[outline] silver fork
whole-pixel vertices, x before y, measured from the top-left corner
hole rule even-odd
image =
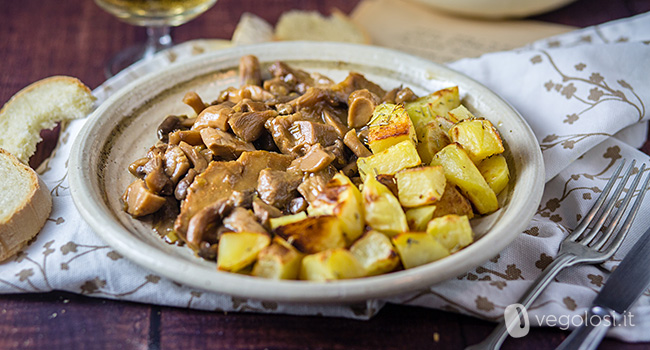
[[[624,160],[617,168],[593,206],[573,232],[564,239],[560,245],[559,253],[554,260],[535,281],[519,301],[525,308],[529,308],[536,299],[562,269],[579,264],[598,264],[610,259],[620,246],[628,231],[639,209],[650,179],[650,175],[646,177],[637,198],[624,223],[619,224],[627,208],[640,181],[646,166],[642,165],[613,217],[611,215],[620,195],[623,191],[634,169],[635,161],[632,161],[612,195],[608,196],[617,180],[625,162]],[[496,328],[485,340],[480,343],[467,347],[466,350],[490,349],[499,349],[507,336],[508,326],[504,320]],[[597,236],[606,221],[611,216],[611,220],[608,226],[601,235]],[[593,226],[588,230],[588,226],[593,222]],[[611,244],[606,245],[611,237]],[[519,319],[515,318],[514,322]]]

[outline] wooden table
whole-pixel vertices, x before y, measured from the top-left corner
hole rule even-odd
[[[195,349],[204,348],[227,349],[395,349],[445,348],[458,349],[481,340],[494,328],[492,323],[447,312],[412,307],[389,305],[370,321],[317,317],[205,312],[91,298],[60,292],[41,294],[0,295],[0,349]],[[6,102],[12,94],[33,81],[52,75],[61,74],[76,76],[93,88],[104,82],[103,65],[108,57],[125,47],[144,40],[144,30],[121,23],[101,10],[90,0],[64,0],[54,1],[32,0],[12,1],[0,1],[0,103]],[[359,0],[219,0],[215,7],[197,19],[174,30],[174,37],[178,42],[203,37],[230,38],[242,12],[253,12],[274,24],[282,12],[294,8],[317,10],[326,15],[333,6],[349,13]],[[650,0],[581,0],[560,10],[536,17],[540,20],[583,27],[650,11]],[[543,349],[556,347],[566,336],[567,332],[547,328],[533,330],[524,338],[507,342],[505,349]],[[32,166],[37,165],[53,147],[56,132],[46,132],[38,153],[32,160]],[[635,349],[650,348],[649,344],[628,344],[606,339],[601,349]],[[646,144],[643,149],[649,154],[650,145]]]

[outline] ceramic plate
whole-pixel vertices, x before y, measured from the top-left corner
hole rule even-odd
[[[547,0],[543,1],[533,0],[456,0],[452,1],[444,0],[415,0],[421,3],[430,6],[435,9],[444,11],[458,15],[471,17],[493,19],[518,18],[536,15],[558,9],[576,0]]]
[[[317,303],[350,302],[383,297],[420,289],[457,276],[495,256],[523,231],[537,209],[543,190],[543,166],[541,153],[536,138],[525,121],[508,103],[479,83],[446,67],[409,55],[377,47],[332,43],[286,42],[237,47],[199,56],[138,79],[113,95],[94,112],[75,141],[71,155],[69,172],[71,192],[78,210],[94,231],[123,256],[156,273],[192,287],[248,298],[286,302]],[[264,66],[280,59],[293,66],[312,72],[320,72],[339,82],[351,71],[359,72],[385,89],[404,85],[421,95],[458,84],[463,103],[472,111],[491,120],[498,128],[506,145],[506,153],[511,173],[511,185],[499,197],[503,207],[499,211],[472,223],[478,238],[476,242],[451,256],[420,267],[379,276],[323,283],[300,281],[277,281],[218,271],[215,264],[196,257],[189,248],[167,244],[149,226],[123,212],[120,197],[125,189],[134,179],[126,169],[131,162],[143,156],[156,141],[156,127],[168,114],[187,114],[191,109],[180,102],[186,91],[196,91],[206,101],[215,100],[222,89],[238,85],[238,59],[245,54],[255,54]]]

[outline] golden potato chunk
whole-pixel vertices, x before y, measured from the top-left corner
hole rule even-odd
[[[223,234],[219,240],[217,260],[217,268],[220,270],[235,272],[241,270],[254,262],[257,258],[258,254],[262,249],[270,244],[271,240],[269,234],[254,232],[229,232]]]
[[[387,187],[378,182],[373,176],[367,176],[363,186],[362,195],[365,220],[368,225],[374,229],[391,236],[408,230],[408,226],[405,215],[398,200]]]
[[[412,141],[406,140],[390,147],[381,152],[372,155],[372,156],[360,158],[357,161],[359,172],[363,179],[368,175],[376,176],[382,174],[394,174],[403,169],[420,165],[421,161],[416,148]]]
[[[452,141],[460,144],[467,153],[471,160],[476,164],[482,160],[492,155],[502,153],[504,149],[500,135],[490,121],[483,119],[466,119],[459,122],[450,129],[449,133]]]
[[[346,243],[344,238],[339,219],[334,216],[319,216],[317,217],[308,217],[302,220],[284,225],[279,227],[274,230],[275,233],[286,240],[295,247],[302,253],[311,254],[334,248],[345,247]]]
[[[321,282],[335,280],[363,277],[365,272],[363,267],[351,252],[343,248],[336,248],[305,256],[302,260],[300,275],[300,279],[304,280],[319,281]]]
[[[316,198],[310,205],[307,210],[310,216],[333,215],[337,217],[341,222],[341,228],[346,239],[348,245],[358,239],[363,232],[365,224],[364,220],[362,204],[362,197],[358,188],[352,183],[348,177],[341,173],[337,173],[327,184],[322,192],[318,194]]]
[[[453,109],[448,112],[448,118],[451,122],[456,123],[457,123],[462,120],[466,119],[475,118],[475,117],[465,106],[461,105]]]
[[[447,181],[457,186],[469,199],[480,214],[487,214],[497,210],[499,208],[496,196],[472,161],[460,145],[456,143],[452,143],[444,148],[434,156],[431,165],[441,165],[444,169],[445,174]]]
[[[436,210],[436,205],[429,205],[416,208],[412,208],[405,211],[405,213],[408,225],[411,230],[421,232],[426,231],[427,225],[430,220],[434,217],[434,213]]]
[[[421,97],[412,102],[406,103],[406,110],[414,125],[417,132],[421,125],[422,126],[435,121],[437,116],[448,118],[448,111],[452,110],[460,105],[458,86],[448,88],[439,90],[429,95]]]
[[[397,184],[399,201],[403,207],[416,207],[434,203],[442,197],[446,184],[446,179],[442,166],[427,166],[407,169],[402,170],[395,174],[395,179]]]
[[[499,154],[485,159],[480,162],[477,167],[485,179],[488,184],[493,190],[498,195],[508,184],[510,177],[507,161],[503,155]]]
[[[350,247],[350,251],[362,265],[365,270],[365,274],[368,276],[378,275],[392,271],[399,265],[399,257],[389,238],[385,235],[377,231],[369,231],[359,239]]]
[[[272,231],[279,227],[292,223],[303,220],[307,218],[307,214],[303,211],[304,212],[299,212],[295,214],[290,215],[286,215],[275,218],[269,218],[269,224]]]
[[[448,119],[449,118],[441,117],[436,117],[435,122],[445,133],[449,134],[449,131],[455,124]]]
[[[458,191],[457,187],[449,182],[448,181],[442,197],[435,205],[435,210],[433,213],[433,217],[438,217],[450,214],[465,215],[471,219],[474,215],[470,201]],[[426,230],[426,225],[425,227],[422,231]]]
[[[467,216],[460,216],[452,214],[441,217],[435,218],[428,223],[426,232],[433,237],[452,253],[457,251],[470,244],[474,241],[473,236],[473,232],[468,219]]]
[[[415,129],[412,122],[403,105],[390,104],[385,103],[376,107],[369,123],[368,136],[368,144],[372,152],[376,154],[383,151],[391,146],[395,145],[403,141],[411,141],[415,145],[417,141]]]
[[[302,260],[303,256],[297,249],[280,237],[276,236],[271,244],[260,251],[252,271],[252,275],[265,278],[274,279],[298,279]]]
[[[450,254],[446,248],[429,234],[425,232],[407,232],[394,236],[392,239],[393,243],[397,250],[404,268],[410,268],[418,266],[444,258]]]
[[[451,141],[448,135],[448,131],[451,126],[443,130],[441,126],[442,124],[435,121],[418,128],[417,131],[417,135],[418,143],[416,147],[419,155],[423,163],[429,164],[435,154],[451,142]]]

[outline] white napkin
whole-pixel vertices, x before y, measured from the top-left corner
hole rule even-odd
[[[615,166],[624,158],[645,162],[649,157],[636,149],[644,139],[650,103],[650,44],[650,13],[582,30],[538,42],[516,51],[496,53],[452,63],[450,67],[465,73],[494,90],[517,108],[533,128],[543,149],[548,181],[539,210],[527,229],[497,257],[464,275],[422,291],[384,300],[374,300],[354,305],[330,306],[292,305],[254,301],[192,289],[155,275],[123,258],[97,237],[79,215],[71,200],[66,175],[70,145],[86,120],[73,121],[61,134],[60,145],[42,176],[54,196],[53,212],[38,238],[15,258],[0,264],[0,293],[40,292],[62,290],[93,296],[196,309],[336,316],[366,319],[372,317],[387,302],[415,305],[453,311],[491,320],[501,317],[506,306],[515,302],[556,253],[560,242],[592,204]],[[618,264],[635,239],[650,226],[650,216],[639,215],[621,251],[603,267],[587,266],[573,267],[559,275],[538,301],[528,310],[533,326],[542,316],[569,317],[583,314],[607,278],[608,271]],[[153,64],[139,64],[109,80],[94,91],[100,101],[136,77],[174,61],[218,47],[222,43],[205,40],[186,43],[159,57]],[[650,341],[650,292],[646,292],[633,309],[633,326],[611,328],[609,335],[628,341]],[[650,210],[650,200],[646,200],[642,213]]]

